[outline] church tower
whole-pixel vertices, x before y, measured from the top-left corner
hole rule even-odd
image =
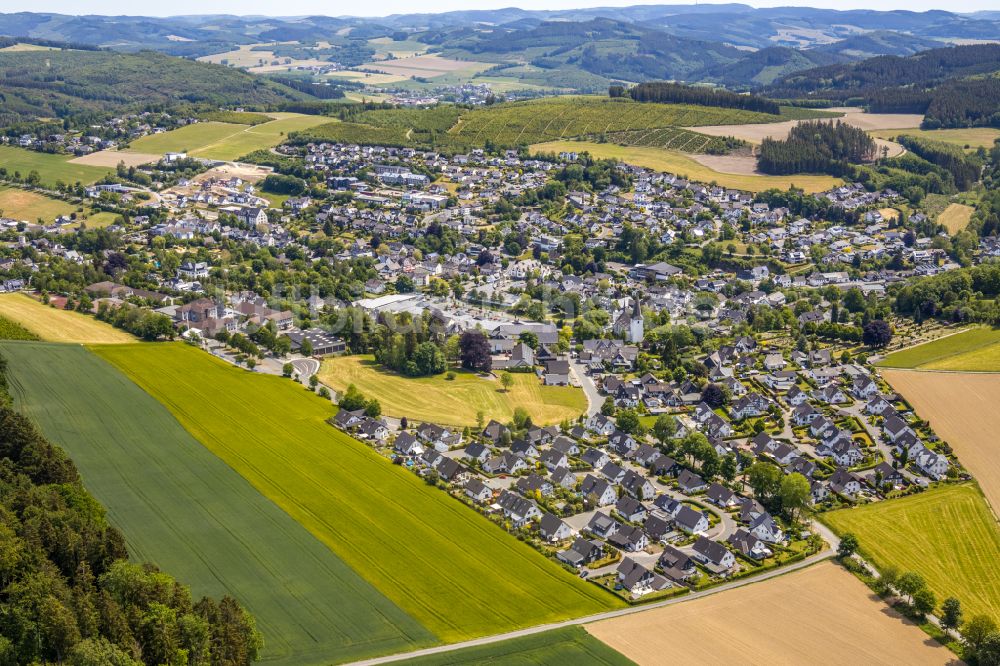
[[[644,338],[644,322],[639,298],[633,296],[633,309],[629,326],[629,341],[638,344],[642,343]]]

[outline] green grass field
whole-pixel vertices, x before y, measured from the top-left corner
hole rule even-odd
[[[704,183],[715,182],[724,187],[756,192],[772,188],[786,189],[794,185],[810,193],[825,191],[842,184],[842,180],[830,176],[797,174],[792,176],[777,176],[723,173],[701,164],[683,153],[656,147],[622,146],[611,143],[602,143],[579,141],[551,141],[530,146],[531,152],[589,152],[593,157],[617,159],[630,164],[680,175]]]
[[[310,531],[381,592],[444,641],[455,641],[588,614],[617,606],[621,603],[568,573],[475,512],[324,422],[334,413],[328,403],[286,379],[240,370],[199,350],[180,344],[95,347],[96,351],[163,403],[194,436]]]
[[[903,572],[912,570],[921,574],[940,600],[954,595],[962,602],[966,617],[984,612],[1000,623],[1000,579],[995,571],[1000,558],[1000,528],[978,487],[971,483],[939,487],[913,496],[820,514],[820,518],[838,533],[852,532],[858,537],[862,554],[878,567],[896,565]]]
[[[412,378],[382,370],[369,355],[333,357],[324,360],[319,375],[321,381],[341,393],[353,382],[365,395],[379,399],[385,415],[404,416],[412,420],[457,425],[476,425],[477,412],[482,411],[486,420],[494,419],[505,422],[510,420],[516,407],[525,407],[534,422],[541,424],[558,423],[566,419],[575,419],[587,409],[587,399],[581,388],[572,387],[544,386],[535,374],[513,373],[514,384],[509,392],[503,391],[499,381],[482,378],[471,372],[456,370],[456,379],[448,381],[443,374],[431,377]]]
[[[629,666],[635,663],[589,634],[579,625],[559,629],[496,643],[411,659],[400,662],[409,666],[469,666],[479,664],[502,664],[510,666]]]
[[[19,172],[25,178],[33,169],[39,173],[42,185],[53,188],[59,180],[67,184],[81,183],[87,185],[95,182],[115,169],[70,163],[72,156],[37,152],[10,146],[0,146],[0,167],[5,168],[10,175]]]
[[[976,128],[942,129],[931,130],[909,129],[892,129],[869,131],[871,135],[880,138],[889,139],[901,135],[906,135],[943,142],[965,148],[970,151],[982,147],[989,149],[1000,136],[1000,130],[986,127]]]
[[[63,201],[33,192],[14,187],[0,186],[0,210],[3,216],[31,222],[35,222],[40,218],[48,224],[61,215],[68,215],[74,211],[75,207]]]
[[[882,367],[933,370],[967,371],[971,372],[1000,371],[1000,328],[975,327],[969,330],[951,335],[926,343],[890,354],[876,364]]]
[[[289,132],[298,131],[322,124],[330,123],[331,119],[327,117],[285,113],[272,115],[276,118],[269,122],[253,126],[218,122],[201,122],[159,134],[142,137],[131,143],[128,152],[159,154],[169,152],[186,152],[194,156],[229,161],[235,160],[256,150],[270,148],[284,141]]]
[[[8,359],[13,394],[20,407],[39,424],[47,437],[67,450],[81,471],[85,485],[108,510],[110,519],[125,535],[133,559],[151,561],[192,587],[195,596],[232,594],[254,614],[265,639],[265,663],[314,664],[344,661],[404,650],[433,642],[431,635],[353,571],[316,538],[190,435],[168,410],[112,366],[80,346],[37,343],[0,343],[0,352]]]

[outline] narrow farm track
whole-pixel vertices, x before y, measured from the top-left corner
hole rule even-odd
[[[86,486],[108,510],[110,520],[125,534],[130,553],[140,561],[151,561],[192,587],[195,596],[232,594],[254,614],[265,639],[264,662],[268,664],[317,664],[361,658],[434,643],[434,637],[366,582],[306,530],[192,437],[162,405],[107,363],[80,346],[6,342],[0,348],[8,362],[12,391],[18,406],[37,422],[46,436],[67,450],[78,466]]]

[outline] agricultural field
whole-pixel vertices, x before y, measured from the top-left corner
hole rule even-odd
[[[94,349],[166,406],[189,432],[307,529],[378,590],[443,641],[451,642],[589,614],[621,605],[620,601],[575,577],[468,508],[325,422],[333,413],[328,403],[287,379],[241,370],[183,343],[100,347]]]
[[[0,186],[0,216],[26,221],[34,223],[40,218],[46,222],[50,222],[60,215],[68,215],[74,211],[75,207],[63,201],[46,196],[42,194],[13,187]]]
[[[255,150],[273,147],[286,139],[289,132],[299,131],[318,125],[330,123],[331,118],[287,113],[275,114],[276,118],[269,122],[253,126],[218,122],[201,122],[160,134],[143,137],[133,142],[128,150],[142,153],[161,154],[168,152],[186,152],[193,156],[229,161],[235,160]]]
[[[372,47],[375,51],[377,56],[384,58],[406,58],[424,53],[428,50],[428,45],[414,40],[402,40],[398,41],[394,40],[390,37],[380,37],[368,40],[368,45]]]
[[[324,360],[319,375],[320,381],[341,393],[352,383],[367,395],[378,399],[385,414],[414,420],[464,426],[476,424],[477,413],[482,410],[485,420],[495,419],[502,422],[509,422],[516,407],[522,407],[528,411],[534,423],[550,424],[569,419],[574,420],[587,409],[586,397],[581,389],[574,387],[543,386],[535,374],[512,373],[515,382],[509,392],[504,392],[498,380],[486,379],[467,371],[456,371],[456,379],[449,381],[443,375],[413,378],[382,370],[370,356],[331,357]]]
[[[0,146],[0,166],[6,169],[11,175],[18,171],[24,178],[32,171],[38,171],[41,184],[47,187],[54,187],[60,181],[67,184],[80,183],[86,185],[92,184],[114,170],[110,168],[105,168],[75,163],[71,160],[72,156],[37,152],[10,146]]]
[[[834,563],[824,562],[774,579],[640,613],[586,625],[586,631],[641,666],[670,663],[795,664],[948,664],[955,658],[945,647],[932,644],[920,629],[891,610],[860,581]]]
[[[993,373],[946,373],[888,369],[881,373],[897,392],[903,395],[921,417],[929,421],[936,433],[952,447],[959,459],[976,478],[994,511],[1000,511],[1000,446],[995,435],[1000,429],[1000,417],[995,406],[1000,393],[1000,375]]]
[[[996,564],[1000,559],[1000,528],[978,487],[971,483],[938,487],[915,495],[822,514],[820,519],[839,533],[852,532],[858,537],[861,553],[878,567],[895,565],[902,571],[916,571],[922,575],[939,600],[953,595],[961,601],[966,617],[985,613],[1000,623],[1000,578],[996,574]]]
[[[44,304],[24,294],[18,293],[0,294],[0,315],[17,322],[43,340],[54,342],[86,344],[110,344],[135,342],[137,340],[127,333],[82,313],[57,309]]]
[[[117,168],[119,163],[123,163],[127,166],[140,166],[161,160],[162,154],[150,154],[127,152],[115,150],[101,150],[72,159],[69,163],[109,168]]]
[[[1000,371],[1000,328],[976,327],[961,332],[945,336],[932,341],[892,353],[877,363],[878,367],[975,372],[985,372]]]
[[[715,182],[723,187],[741,189],[756,192],[772,188],[786,189],[793,185],[811,193],[824,191],[842,184],[842,180],[828,176],[798,174],[790,176],[778,176],[725,173],[711,168],[680,152],[648,147],[629,147],[591,142],[569,141],[554,141],[530,146],[532,152],[588,152],[595,157],[616,159],[635,165],[676,174],[707,183]]]
[[[191,586],[195,597],[233,595],[253,613],[265,638],[264,664],[316,664],[357,659],[432,644],[434,637],[354,572],[304,528],[185,431],[169,411],[112,366],[81,346],[40,343],[0,343],[0,352],[8,360],[12,391],[18,407],[36,421],[49,439],[63,447],[76,462],[86,486],[107,509],[110,521],[124,533],[130,553],[136,560],[153,562]]]
[[[599,135],[607,142],[628,146],[647,146],[675,150],[681,152],[697,154],[715,152],[719,153],[727,151],[725,138],[708,136],[677,127],[664,127],[645,130],[632,130]]]
[[[459,60],[443,57],[437,54],[428,54],[406,57],[399,57],[389,60],[380,60],[364,64],[362,68],[377,70],[388,74],[406,77],[436,78],[440,77],[461,78],[467,79],[482,71],[491,68],[493,64],[480,62]]]
[[[885,139],[891,139],[900,135],[904,135],[944,142],[964,148],[969,151],[973,151],[980,147],[989,149],[1000,136],[1000,130],[986,127],[971,128],[924,130],[914,128],[906,129],[888,129],[872,131],[872,136]]]
[[[946,227],[949,233],[954,234],[964,229],[968,225],[975,210],[972,206],[956,203],[950,203],[938,216],[936,221]]]
[[[754,143],[759,143],[765,138],[773,138],[782,139],[787,137],[789,131],[801,120],[814,115],[804,116],[800,108],[795,111],[788,111],[789,115],[796,115],[793,119],[767,125],[753,124],[725,124],[714,122],[707,122],[691,128],[696,131],[717,136],[733,136]],[[879,131],[889,127],[899,128],[918,127],[924,118],[920,114],[874,114],[865,112],[861,109],[845,107],[826,110],[824,117],[836,116],[843,121],[868,131]],[[893,135],[900,133],[897,129]]]
[[[478,664],[493,664],[502,663],[509,666],[526,666],[576,664],[583,666],[631,666],[633,662],[591,636],[579,625],[489,644],[400,661],[408,666],[470,666]]]
[[[4,316],[0,315],[0,340],[27,340],[34,341],[39,339],[37,335],[25,328],[17,322]]]

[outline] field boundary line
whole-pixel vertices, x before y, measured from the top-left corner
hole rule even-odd
[[[571,626],[587,624],[648,611],[716,594],[733,589],[762,582],[806,568],[830,558],[835,554],[835,547],[829,547],[798,562],[753,576],[737,580],[707,589],[645,605],[629,607],[563,621],[541,625],[511,632],[408,652],[350,662],[348,666],[373,666],[455,651],[461,649],[491,644]],[[829,530],[823,525],[824,530]]]

